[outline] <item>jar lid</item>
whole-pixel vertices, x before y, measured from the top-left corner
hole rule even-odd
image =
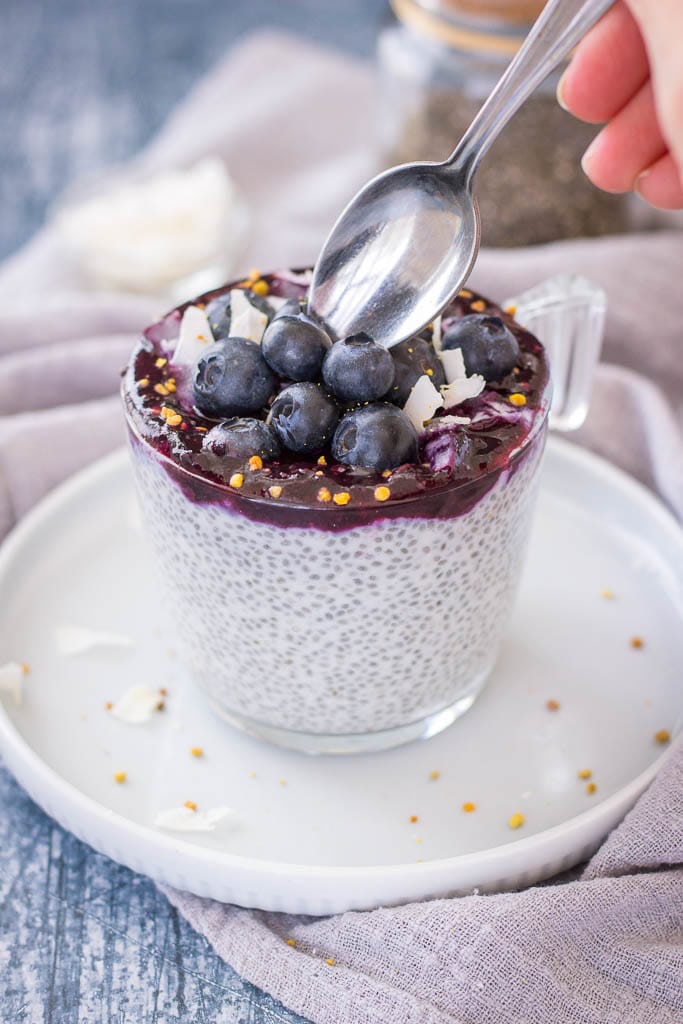
[[[539,16],[545,5],[545,0],[432,0],[424,5],[436,11],[440,9],[446,12],[467,14],[465,15],[499,19],[503,21],[528,24],[532,22]]]
[[[455,49],[510,56],[514,56],[521,46],[529,26],[545,5],[545,0],[390,0],[394,12],[399,20],[422,34],[438,39]]]

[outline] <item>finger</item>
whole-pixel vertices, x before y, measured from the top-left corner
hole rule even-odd
[[[636,190],[639,195],[652,206],[665,210],[683,209],[683,186],[676,162],[670,154],[667,154],[640,175],[636,183]]]
[[[558,87],[558,100],[563,107],[582,120],[594,123],[606,123],[637,93],[648,78],[649,70],[647,54],[640,30],[634,18],[624,3],[620,2],[612,8],[578,46],[573,58]]]
[[[619,193],[631,191],[638,177],[666,153],[668,147],[660,130],[655,111],[653,88],[651,82],[647,82],[638,93],[602,130],[586,152],[582,162],[583,169],[593,183],[605,191]]]
[[[681,39],[683,35],[683,3],[679,0],[627,0],[629,8],[638,22],[650,59],[658,109],[664,135],[680,169],[683,170],[683,64],[681,60]]]

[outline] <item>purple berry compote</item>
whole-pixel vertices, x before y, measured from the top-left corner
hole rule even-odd
[[[169,606],[175,610],[179,653],[210,702],[234,725],[273,742],[314,753],[380,749],[440,731],[471,705],[493,667],[520,576],[546,428],[549,399],[548,367],[542,345],[498,306],[464,289],[434,324],[414,338],[387,351],[365,335],[335,339],[306,310],[309,271],[283,271],[228,285],[178,309],[146,330],[125,371],[123,392],[138,491]]]

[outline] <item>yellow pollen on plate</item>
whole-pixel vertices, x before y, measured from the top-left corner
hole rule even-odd
[[[349,492],[342,491],[334,494],[333,499],[334,503],[338,505],[343,506],[348,504],[351,496]]]
[[[631,639],[630,644],[633,649],[642,649],[644,646],[644,640],[640,637],[636,636]]]
[[[333,958],[329,957],[325,962],[330,966],[334,966],[336,962]]]
[[[186,808],[194,812],[197,810],[197,802],[190,800],[186,800],[183,805]]]
[[[435,781],[439,779],[441,774],[439,770],[432,770],[429,775],[429,779],[432,781]]]
[[[589,782],[586,786],[586,793],[589,795],[593,795],[597,789],[597,785],[593,782]]]
[[[325,487],[323,487],[318,490],[317,495],[317,500],[321,501],[326,503],[332,501],[332,495],[329,489]]]
[[[244,482],[244,477],[242,473],[235,473],[231,475],[229,481],[229,485],[234,488],[238,489],[242,487]]]
[[[514,393],[509,396],[509,402],[515,406],[520,407],[526,405],[527,401],[525,395],[518,393]]]
[[[609,588],[604,588],[601,592],[601,597],[606,600],[614,600],[616,595],[614,591]]]
[[[560,709],[560,704],[557,700],[553,699],[549,699],[546,703],[546,709],[553,712]]]
[[[472,802],[465,802],[462,806],[463,812],[468,813],[472,813],[476,808],[476,804]]]
[[[263,468],[263,461],[261,457],[257,455],[254,455],[249,458],[248,462],[250,469],[255,471]]]
[[[126,771],[118,771],[114,773],[114,780],[117,784],[121,784],[125,782],[127,778]]]
[[[376,487],[374,491],[374,496],[377,501],[383,502],[389,499],[391,495],[390,489],[388,487],[379,485],[381,486]]]
[[[268,488],[268,492],[271,497],[276,498],[280,497],[282,493],[282,486],[278,485],[272,485]]]
[[[286,938],[285,942],[288,946],[295,947],[297,943],[295,939],[291,938]]]
[[[656,733],[654,737],[656,742],[663,745],[669,743],[671,739],[671,736],[669,731],[665,729],[661,729]]]
[[[519,812],[517,812],[510,817],[508,821],[509,827],[514,830],[520,828],[525,822],[525,818],[523,814]]]
[[[279,781],[279,785],[282,786],[286,786],[287,784],[286,780],[284,779],[280,779]]]
[[[579,779],[584,780],[589,780],[592,776],[592,770],[588,769],[580,769],[577,774]]]
[[[204,753],[203,748],[197,746],[190,748],[190,752],[193,757],[198,758],[202,757]]]
[[[20,666],[22,673],[26,675],[30,673],[30,667],[28,663],[26,662],[22,662],[21,661]]]

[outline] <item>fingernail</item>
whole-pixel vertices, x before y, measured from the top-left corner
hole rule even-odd
[[[582,157],[581,164],[582,169],[586,175],[590,177],[589,168],[590,170],[590,164],[593,159],[597,149],[599,136],[598,135],[589,146]]]
[[[639,174],[635,181],[633,188],[633,192],[640,194],[640,188],[641,184],[644,180],[650,176],[652,168],[649,168]]]
[[[568,111],[567,105],[564,99],[564,90],[569,69],[566,69],[560,79],[557,87],[556,94],[557,102],[563,110]]]

